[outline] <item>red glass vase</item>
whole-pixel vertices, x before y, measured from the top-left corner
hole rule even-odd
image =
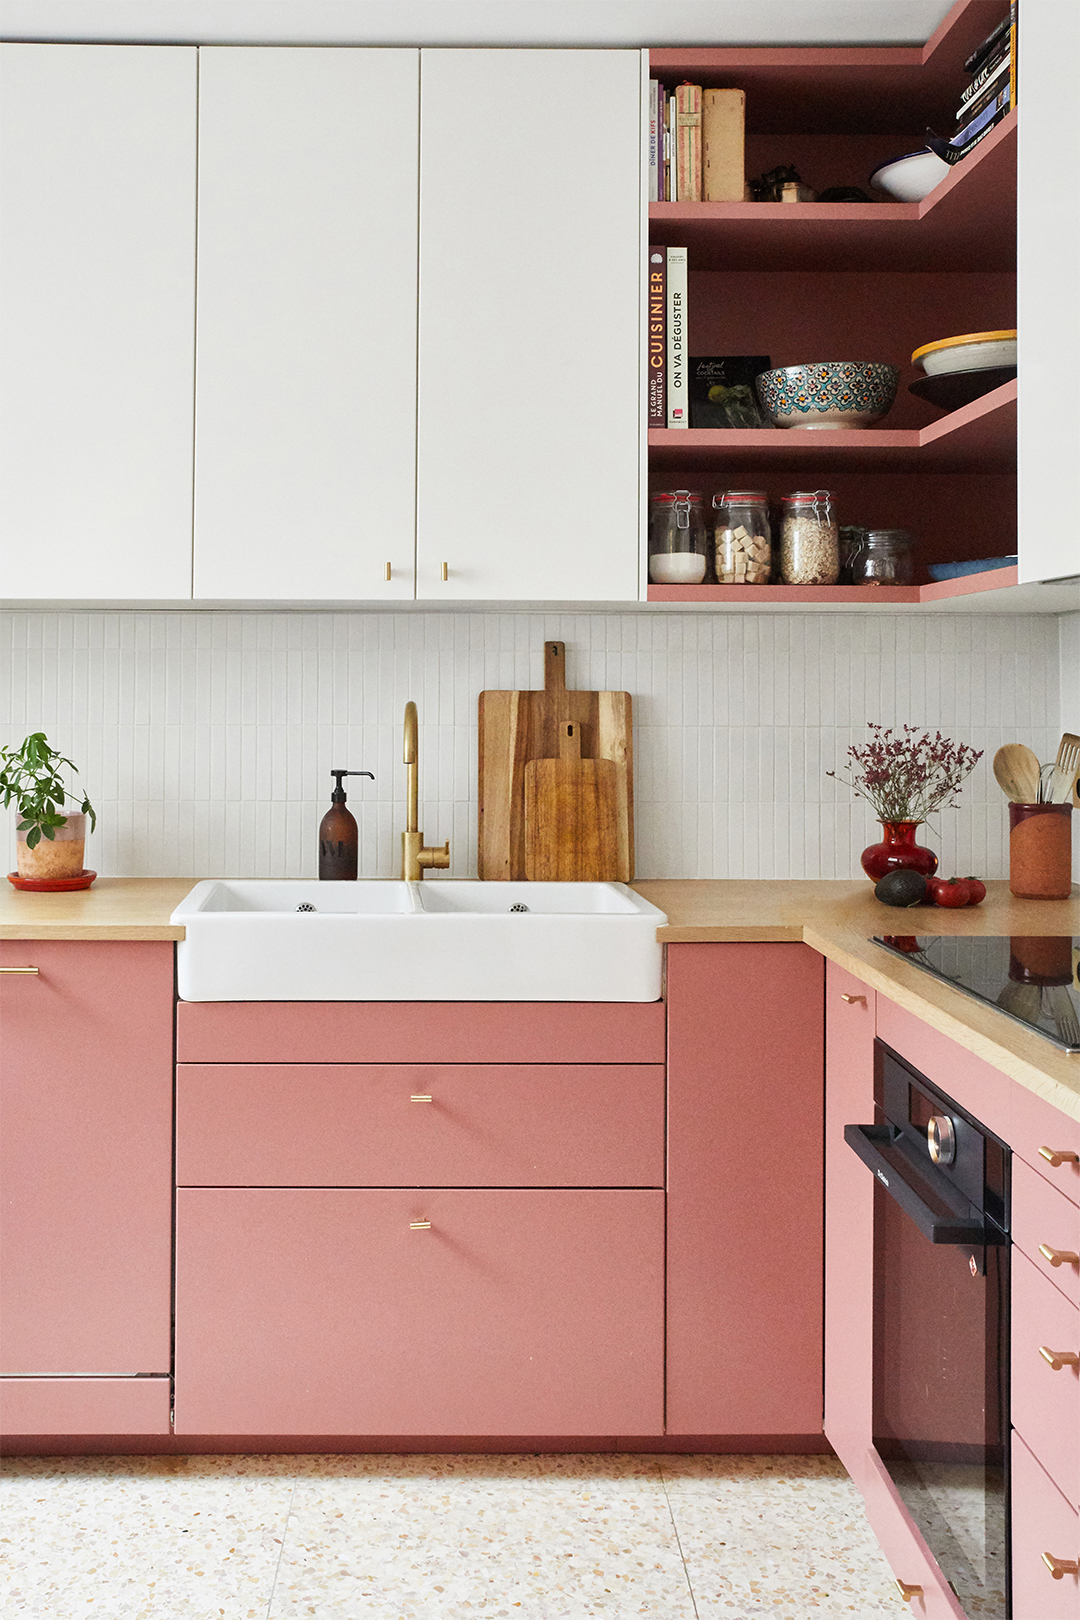
[[[938,857],[933,851],[915,842],[915,831],[921,822],[915,821],[882,822],[884,840],[868,847],[862,853],[860,859],[864,871],[874,884],[889,872],[904,869],[913,870],[928,878],[934,874],[938,865]]]

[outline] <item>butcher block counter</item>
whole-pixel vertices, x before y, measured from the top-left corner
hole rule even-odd
[[[869,942],[872,935],[890,933],[1023,935],[1080,935],[1080,897],[1075,889],[1070,901],[1038,902],[1014,900],[1005,882],[991,882],[982,905],[956,910],[925,907],[902,910],[880,905],[867,881],[658,879],[636,882],[632,887],[666,914],[669,923],[657,931],[662,943],[803,942],[1071,1116],[1080,1118],[1080,1054],[1067,1054],[1009,1019]],[[191,889],[194,879],[100,878],[88,892],[45,894],[18,892],[8,884],[0,897],[0,938],[11,940],[166,940],[183,938],[183,929],[169,923],[172,910]]]

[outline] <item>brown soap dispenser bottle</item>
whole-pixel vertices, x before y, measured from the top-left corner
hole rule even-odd
[[[342,778],[349,775],[364,776],[374,780],[373,773],[366,771],[331,770],[330,774],[335,780],[331,806],[322,819],[319,830],[319,880],[355,881],[357,877],[358,855],[358,832],[356,820],[346,808],[346,794],[342,785]]]

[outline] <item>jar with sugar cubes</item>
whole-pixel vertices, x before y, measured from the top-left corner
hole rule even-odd
[[[649,577],[652,582],[660,584],[700,584],[709,577],[708,537],[702,507],[702,493],[685,489],[652,493],[650,500],[649,531]]]
[[[712,505],[715,515],[714,543],[716,580],[721,584],[768,584],[772,569],[772,548],[767,495],[762,491],[732,490],[715,494]]]

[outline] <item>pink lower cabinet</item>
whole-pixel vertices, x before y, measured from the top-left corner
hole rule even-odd
[[[3,976],[2,1137],[2,1297],[0,1301],[0,1370],[12,1380],[2,1390],[4,1433],[99,1433],[105,1421],[114,1433],[168,1433],[168,1375],[170,1371],[173,949],[170,942],[4,942],[0,947],[3,967],[36,969]]]
[[[823,961],[803,944],[676,944],[668,947],[669,1088],[668,1187],[667,1429],[673,1435],[776,1438],[776,1450],[822,1434],[822,1255]]]
[[[1014,1620],[1075,1620],[1080,1611],[1080,1522],[1075,1508],[1067,1501],[1018,1435],[1014,1435],[1012,1451],[1012,1494],[1013,1550],[1012,1572]]]
[[[648,1189],[391,1189],[182,1187],[177,1194],[176,1329],[176,1433],[188,1435],[651,1435],[663,1430],[663,1191]]]

